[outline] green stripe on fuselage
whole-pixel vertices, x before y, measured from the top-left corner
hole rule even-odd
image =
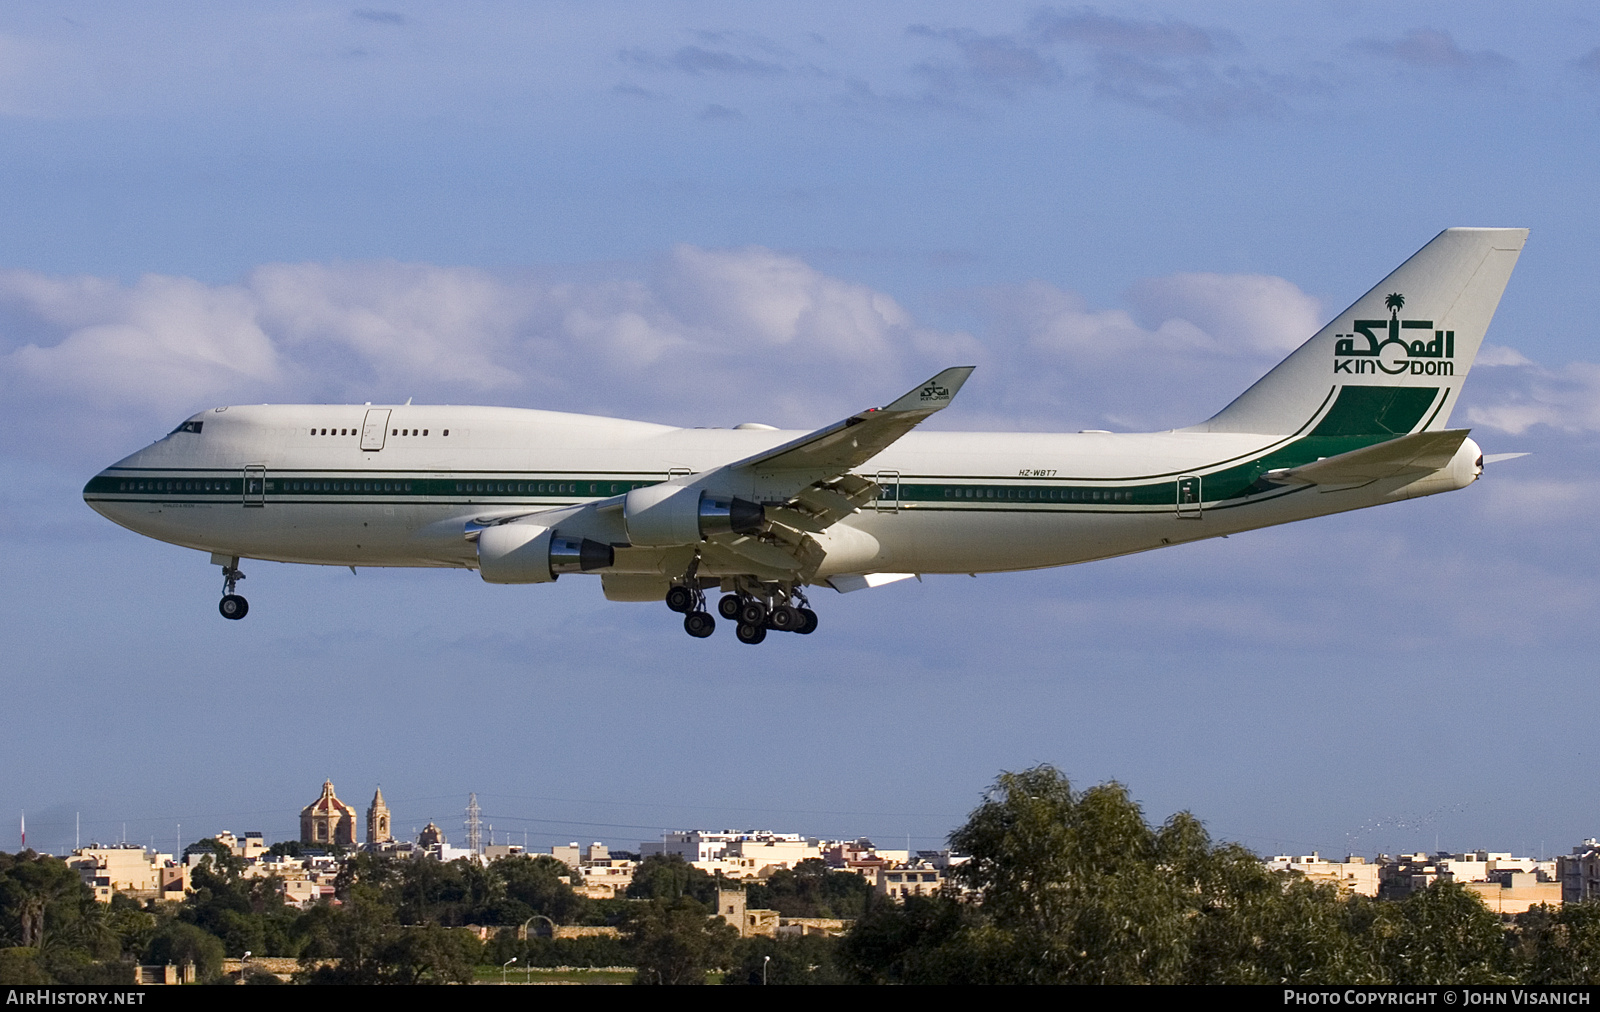
[[[1287,491],[1260,481],[1269,470],[1295,467],[1409,434],[1438,397],[1440,388],[1345,386],[1310,433],[1254,458],[1216,470],[1203,466],[1193,469],[1202,479],[1202,500],[1211,503]],[[268,474],[265,502],[316,502],[392,500],[476,503],[545,500],[531,505],[552,506],[583,499],[608,498],[664,479],[595,480],[591,477],[552,475],[463,475],[446,478],[400,475]],[[1037,509],[1050,510],[1105,507],[1174,507],[1178,494],[1177,480],[1134,483],[1125,481],[1037,480],[1021,483],[962,480],[930,482],[926,479],[885,486],[882,503],[908,507]],[[156,476],[131,472],[97,476],[84,487],[85,496],[128,500],[240,502],[243,487],[238,471]],[[204,483],[229,483],[225,490],[203,490]]]

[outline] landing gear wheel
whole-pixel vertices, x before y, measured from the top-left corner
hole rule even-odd
[[[778,631],[789,632],[797,631],[803,621],[798,609],[788,605],[780,605],[771,610],[767,624],[773,629]]]
[[[744,643],[753,645],[761,643],[765,639],[767,631],[764,625],[757,625],[741,622],[737,627],[736,633],[739,640]]]
[[[223,617],[232,620],[238,620],[245,617],[248,611],[248,603],[244,597],[234,594],[228,594],[223,597],[219,603],[219,611]]]
[[[818,625],[818,618],[814,611],[808,608],[800,608],[798,610],[801,617],[801,623],[794,631],[800,634],[809,634],[815,631]]]
[[[731,621],[739,619],[742,600],[735,594],[727,594],[720,599],[718,606],[718,611],[722,617]]]
[[[751,599],[743,602],[738,615],[741,624],[757,627],[764,626],[768,617],[766,607],[759,601]]]
[[[670,610],[681,613],[688,613],[693,610],[695,603],[695,594],[687,587],[680,585],[671,587],[666,595],[665,602]]]
[[[685,631],[691,636],[697,638],[705,638],[711,636],[715,629],[715,619],[709,614],[703,611],[694,611],[687,614],[684,620]]]

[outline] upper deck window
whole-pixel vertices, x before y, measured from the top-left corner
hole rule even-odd
[[[203,421],[199,420],[189,420],[182,423],[172,431],[169,435],[176,434],[180,432],[188,432],[198,434],[202,432]]]

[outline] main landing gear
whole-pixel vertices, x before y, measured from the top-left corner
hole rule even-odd
[[[248,612],[248,602],[244,597],[235,593],[237,582],[246,578],[238,568],[239,558],[230,556],[228,563],[223,563],[224,593],[219,604],[219,612],[225,619],[236,620],[244,618]]]
[[[696,638],[708,638],[715,630],[715,620],[705,609],[705,595],[696,576],[700,560],[697,552],[682,581],[672,586],[667,593],[665,600],[670,610],[684,614],[684,628],[689,635]]]
[[[741,642],[753,645],[764,641],[769,631],[809,634],[817,628],[819,618],[811,609],[803,591],[796,587],[754,585],[750,588],[727,594],[720,599],[717,609],[721,617],[736,624],[736,636]],[[703,638],[711,635],[715,628],[715,619],[705,611],[705,591],[688,584],[672,586],[666,597],[668,608],[685,614],[685,630],[692,636]]]
[[[705,609],[705,598],[704,591],[698,588],[680,584],[670,588],[666,596],[666,603],[670,610],[684,614],[684,628],[689,635],[696,638],[707,638],[715,631],[716,621]]]

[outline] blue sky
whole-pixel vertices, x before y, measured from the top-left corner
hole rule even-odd
[[[30,843],[61,850],[80,811],[86,839],[187,840],[225,828],[286,837],[325,777],[362,806],[380,782],[402,831],[434,819],[455,835],[470,790],[501,834],[630,846],[667,828],[745,825],[936,846],[999,771],[1050,761],[1082,785],[1119,778],[1158,820],[1182,808],[1257,850],[1564,849],[1599,832],[1593,777],[1596,454],[1600,415],[1595,165],[1600,164],[1600,24],[1587,5],[1315,4],[940,5],[534,4],[207,7],[62,3],[0,7],[0,568],[5,656],[0,811],[29,811]],[[1157,429],[1203,419],[1445,226],[1525,226],[1534,230],[1456,415],[1488,452],[1533,451],[1453,495],[1067,570],[907,583],[820,603],[822,630],[747,649],[728,636],[691,642],[664,608],[605,603],[594,580],[491,588],[471,574],[249,566],[250,619],[217,619],[218,576],[204,557],[113,528],[80,502],[85,478],[204,406],[233,402],[424,400],[548,407],[703,426],[759,421],[810,428],[893,396],[948,363],[980,365],[940,428]]]

